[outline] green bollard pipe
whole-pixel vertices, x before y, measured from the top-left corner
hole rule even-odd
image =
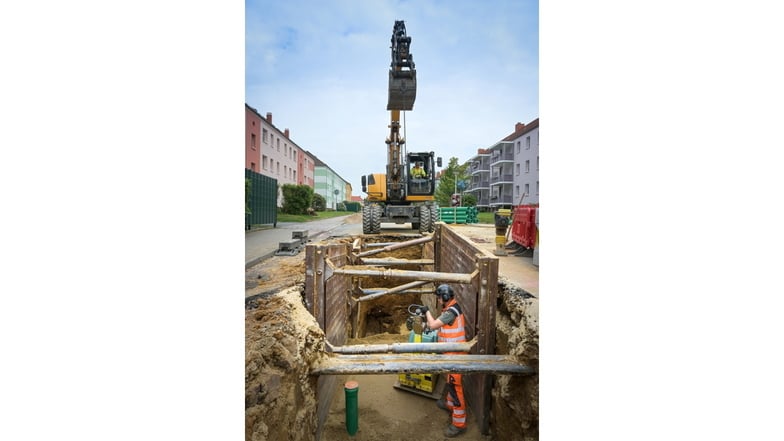
[[[349,435],[354,436],[358,429],[358,396],[359,384],[355,381],[349,381],[344,384],[345,396],[346,420],[346,428]]]

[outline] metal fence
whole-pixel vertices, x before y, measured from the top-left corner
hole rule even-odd
[[[248,230],[254,225],[260,225],[271,224],[276,227],[277,221],[277,198],[278,192],[276,179],[257,173],[249,169],[245,169],[245,178],[251,181],[250,193],[247,206],[250,208],[250,213],[246,213],[245,218],[245,229]]]

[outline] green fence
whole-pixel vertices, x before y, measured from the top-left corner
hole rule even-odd
[[[245,226],[246,230],[250,230],[252,225],[258,225],[271,224],[276,227],[277,221],[277,198],[278,192],[276,179],[254,172],[249,169],[245,169],[245,177],[251,181],[251,187],[248,204],[251,213],[245,215]]]
[[[346,211],[353,212],[357,212],[361,211],[361,204],[358,202],[350,202],[346,201],[344,203]]]

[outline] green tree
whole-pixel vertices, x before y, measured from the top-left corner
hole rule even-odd
[[[306,185],[283,184],[282,191],[284,199],[283,203],[282,212],[288,214],[307,214],[307,210],[313,202],[314,194],[313,188]]]
[[[451,195],[455,193],[456,186],[456,182],[463,182],[469,180],[468,167],[468,163],[462,165],[458,165],[458,158],[451,157],[447,166],[443,171],[440,177],[439,183],[434,194],[435,201],[442,207],[447,207],[451,206]],[[458,188],[458,193],[462,192]]]
[[[315,193],[313,199],[311,206],[315,211],[320,211],[322,212],[326,210],[326,199],[321,194]]]
[[[462,206],[466,206],[467,207],[472,206],[476,206],[477,200],[476,196],[474,194],[470,193],[463,193],[462,198]]]

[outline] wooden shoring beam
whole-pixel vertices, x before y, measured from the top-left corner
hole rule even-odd
[[[434,259],[406,259],[388,258],[386,259],[361,259],[361,265],[395,266],[400,265],[434,265]]]

